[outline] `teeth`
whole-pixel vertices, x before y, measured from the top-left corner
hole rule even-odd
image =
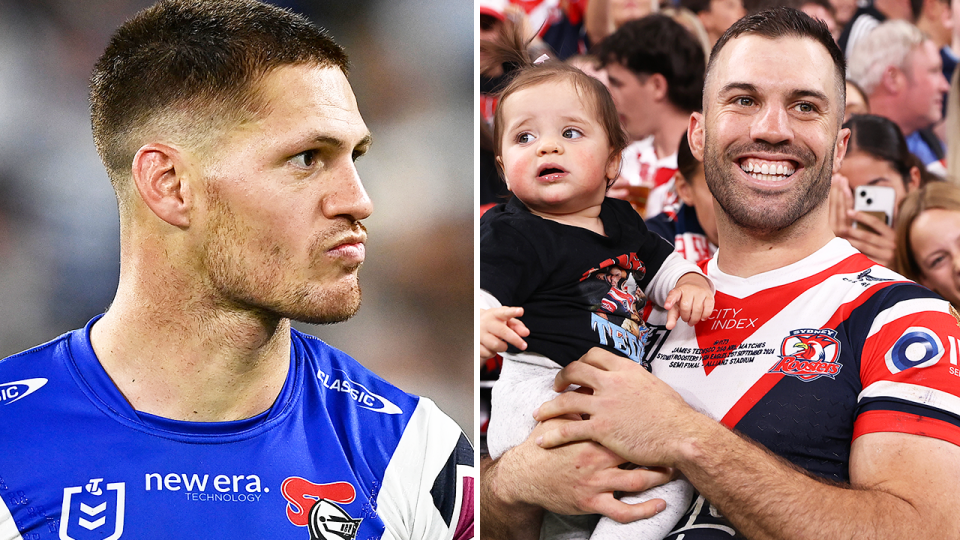
[[[790,176],[796,171],[788,165],[764,163],[758,163],[751,161],[745,161],[741,163],[741,169],[747,173],[762,181],[775,181],[782,180],[784,176]]]

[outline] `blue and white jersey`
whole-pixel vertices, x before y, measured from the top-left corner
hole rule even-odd
[[[273,408],[253,418],[234,422],[202,423],[176,421],[134,411],[99,364],[88,339],[93,320],[85,328],[64,335],[48,343],[0,361],[0,540],[227,538],[319,540],[416,539],[465,539],[473,537],[473,450],[456,423],[425,398],[406,394],[373,374],[344,353],[311,336],[292,330],[291,370]]]

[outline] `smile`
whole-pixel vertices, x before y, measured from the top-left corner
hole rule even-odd
[[[777,161],[763,160],[752,158],[745,158],[739,165],[742,171],[754,178],[761,181],[774,182],[785,180],[794,174],[797,165],[791,161]]]

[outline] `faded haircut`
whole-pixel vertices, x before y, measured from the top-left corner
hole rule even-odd
[[[714,45],[706,70],[707,74],[705,80],[709,79],[719,53],[728,42],[743,35],[756,35],[771,39],[790,37],[811,39],[819,43],[827,50],[833,61],[839,99],[838,108],[838,122],[842,122],[845,99],[845,80],[846,66],[843,54],[823,21],[813,18],[798,10],[787,7],[775,7],[742,18],[731,26]]]
[[[118,28],[93,70],[90,85],[91,120],[94,142],[123,207],[123,191],[128,187],[133,157],[143,144],[159,138],[201,149],[226,129],[254,117],[264,105],[259,98],[258,85],[273,69],[289,65],[313,65],[348,70],[347,54],[324,31],[293,12],[253,0],[163,0],[141,12]]]

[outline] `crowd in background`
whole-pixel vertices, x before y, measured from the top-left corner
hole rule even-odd
[[[698,263],[712,256],[717,248],[713,201],[703,179],[703,169],[684,144],[689,115],[701,108],[704,71],[713,45],[728,27],[745,15],[778,6],[792,7],[824,21],[847,60],[845,128],[852,130],[848,153],[832,180],[829,217],[832,230],[876,262],[893,269],[937,292],[956,306],[960,306],[960,76],[956,69],[960,47],[960,7],[946,0],[661,0],[480,0],[480,39],[498,41],[518,26],[529,38],[533,56],[544,55],[574,64],[604,82],[610,92],[632,143],[623,151],[620,173],[607,195],[629,200],[651,228],[665,238],[686,258]],[[487,62],[481,46],[479,87],[481,159],[480,182],[481,212],[509,197],[494,161],[489,123],[497,104],[497,92],[511,77],[511,66]],[[854,210],[854,201],[864,186],[890,187],[891,215],[883,217]],[[498,363],[493,359],[481,365],[481,387],[489,388],[497,375]],[[773,177],[792,172],[765,169],[744,172]]]
[[[373,148],[357,165],[376,209],[365,223],[369,232],[367,261],[361,273],[363,304],[357,316],[343,324],[302,328],[361,360],[367,367],[407,391],[431,397],[472,436],[473,418],[471,344],[472,312],[461,307],[472,291],[474,133],[462,127],[472,123],[473,2],[358,0],[349,3],[282,0],[273,3],[304,13],[326,29],[351,55],[351,80],[364,120],[373,133]],[[0,0],[0,359],[80,326],[107,308],[116,289],[119,272],[119,238],[116,200],[91,139],[87,98],[89,73],[114,28],[152,0],[45,0],[34,2]]]

